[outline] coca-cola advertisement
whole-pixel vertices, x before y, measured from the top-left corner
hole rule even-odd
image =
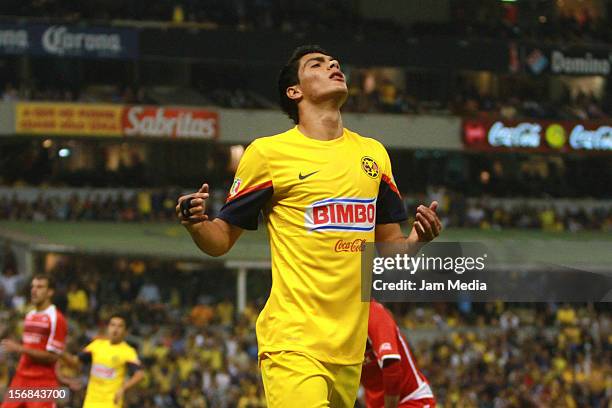
[[[182,138],[213,139],[217,138],[219,134],[218,116],[216,112],[200,109],[172,107],[144,106],[130,106],[125,108],[122,120],[123,126],[123,134],[128,137],[162,137],[182,139]]]
[[[612,152],[612,123],[564,121],[516,120],[494,120],[465,119],[462,128],[464,146],[469,149],[480,150],[507,151],[541,151],[574,152]]]

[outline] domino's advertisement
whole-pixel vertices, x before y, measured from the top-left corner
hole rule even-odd
[[[612,52],[606,48],[602,49],[596,48],[590,49],[575,47],[570,49],[562,48],[555,48],[536,46],[524,46],[520,48],[522,71],[534,75],[550,74],[556,75],[588,76],[593,75],[608,76],[612,71]],[[511,46],[510,51],[511,58],[514,51]]]
[[[0,55],[24,55],[58,57],[70,57],[102,59],[138,59],[139,49],[138,33],[135,29],[106,27],[83,27],[66,24],[50,25],[36,25],[0,24]]]

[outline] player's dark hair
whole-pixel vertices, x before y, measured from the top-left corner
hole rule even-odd
[[[48,288],[55,290],[56,288],[55,281],[51,275],[50,275],[39,273],[40,274],[35,274],[32,278],[32,280],[46,280]]]
[[[124,323],[127,330],[130,326],[130,322],[128,316],[125,314],[117,312],[112,314],[111,315],[108,320],[109,324],[113,318],[118,318],[124,321]]]
[[[330,56],[330,54],[320,46],[316,45],[304,45],[296,48],[287,62],[281,70],[278,79],[279,102],[282,109],[293,121],[295,124],[299,124],[299,116],[297,102],[289,98],[286,93],[288,87],[299,84],[299,79],[298,75],[300,59],[305,55],[312,53],[319,53]]]

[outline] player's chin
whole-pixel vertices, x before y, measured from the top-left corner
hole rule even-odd
[[[348,97],[348,91],[345,84],[339,82],[338,84],[332,87],[325,93],[325,97],[322,99],[333,99],[338,101],[340,105],[344,103]]]

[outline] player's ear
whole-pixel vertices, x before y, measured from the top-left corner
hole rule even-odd
[[[298,84],[287,88],[286,93],[287,97],[292,100],[298,100],[302,97],[302,93],[301,89]]]

